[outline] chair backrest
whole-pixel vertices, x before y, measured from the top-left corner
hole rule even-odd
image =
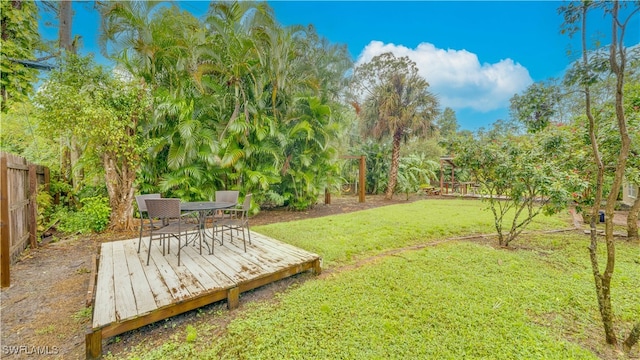
[[[147,194],[143,195],[139,195],[135,196],[138,209],[141,215],[142,215],[143,212],[147,212],[147,206],[145,200],[148,199],[159,199],[161,198],[161,194]]]
[[[245,197],[241,210],[244,212],[248,212],[250,210],[252,194],[247,194]]]
[[[215,194],[215,201],[217,202],[238,203],[239,191],[227,190],[223,190],[225,191],[216,191]]]
[[[150,219],[158,219],[179,218],[181,214],[180,205],[181,201],[178,199],[165,198],[163,199],[154,198],[150,199],[145,200],[147,208],[147,212]]]

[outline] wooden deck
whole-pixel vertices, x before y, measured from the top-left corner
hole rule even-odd
[[[102,351],[102,340],[193,309],[226,299],[230,308],[237,307],[240,293],[311,269],[317,274],[321,272],[319,256],[251,231],[252,244],[247,243],[247,250],[245,254],[240,238],[231,243],[227,235],[223,246],[216,244],[213,255],[209,255],[207,247],[203,247],[201,256],[198,248],[190,245],[181,249],[181,266],[177,265],[177,241],[172,242],[171,254],[163,256],[159,241],[153,241],[149,266],[146,265],[148,238],[143,238],[141,252],[137,253],[138,239],[102,243],[98,266],[92,325],[86,335],[86,358],[100,358]]]

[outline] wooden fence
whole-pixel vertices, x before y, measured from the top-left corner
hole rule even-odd
[[[16,261],[22,251],[29,245],[33,248],[37,247],[37,211],[36,196],[39,185],[44,185],[47,190],[49,185],[49,168],[29,163],[22,157],[8,153],[0,152],[0,282],[2,287],[10,287],[10,265]]]

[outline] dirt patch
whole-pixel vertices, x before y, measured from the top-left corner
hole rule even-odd
[[[90,274],[91,260],[96,248],[94,240],[90,238],[66,240],[49,244],[43,247],[25,252],[20,261],[11,267],[11,288],[1,290],[1,301],[2,338],[0,350],[2,358],[82,358],[84,354],[84,329],[88,326],[91,313],[85,307],[85,300]]]

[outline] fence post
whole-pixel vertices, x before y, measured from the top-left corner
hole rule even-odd
[[[10,287],[10,264],[11,260],[10,247],[9,207],[8,200],[8,175],[7,158],[1,155],[0,160],[0,287]]]
[[[29,179],[29,188],[28,192],[29,206],[27,224],[28,224],[29,238],[31,248],[33,249],[37,248],[37,198],[36,200],[38,184],[37,179],[37,172],[36,165],[29,163],[28,175]]]

